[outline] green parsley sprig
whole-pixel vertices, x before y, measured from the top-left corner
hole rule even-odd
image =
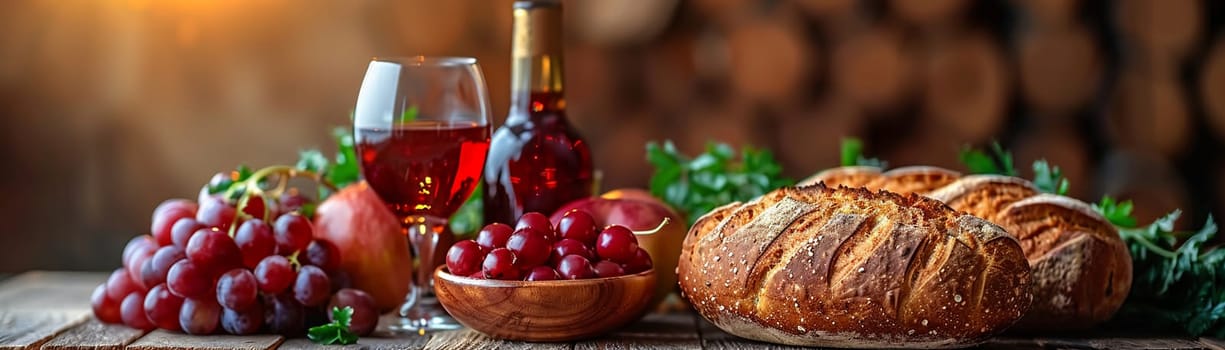
[[[843,138],[841,142],[841,166],[871,166],[883,169],[888,167],[886,162],[877,158],[866,158],[863,151],[864,147],[862,141],[857,138],[849,137],[851,138]]]
[[[968,146],[964,147],[959,154],[960,161],[969,168],[971,173],[978,174],[991,174],[1011,176],[1019,176],[1014,166],[1012,153],[1006,150],[997,142],[993,142],[991,148],[991,154]],[[1069,183],[1058,166],[1051,165],[1044,158],[1033,162],[1032,167],[1034,174],[1033,183],[1041,192],[1060,195],[1067,195]]]
[[[1225,249],[1204,246],[1217,234],[1218,227],[1210,215],[1203,227],[1195,232],[1176,232],[1174,226],[1182,211],[1176,210],[1144,227],[1135,227],[1136,220],[1131,214],[1134,205],[1129,201],[1117,201],[1107,196],[1093,207],[1119,228],[1119,234],[1127,245],[1133,261],[1133,282],[1129,294],[1115,321],[1147,327],[1178,329],[1192,336],[1208,335],[1215,337],[1225,337],[1225,278]]]
[[[736,160],[736,152],[731,146],[721,143],[709,143],[704,153],[691,158],[679,152],[671,141],[665,141],[662,146],[654,142],[647,143],[647,161],[654,166],[655,170],[650,180],[650,192],[687,215],[690,226],[702,215],[719,206],[736,201],[747,201],[780,187],[793,184],[792,180],[781,176],[782,168],[769,151],[745,146],[742,150],[740,159]]]
[[[351,318],[354,311],[352,307],[347,306],[343,308],[335,307],[332,308],[332,322],[310,328],[307,334],[309,339],[313,342],[323,345],[345,345],[354,344],[358,341],[358,336],[350,331]]]

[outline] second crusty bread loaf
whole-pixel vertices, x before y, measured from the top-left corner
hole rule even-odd
[[[704,318],[729,333],[754,340],[794,345],[871,348],[890,347],[942,348],[975,345],[1015,323],[1027,310],[1031,302],[1030,271],[1018,242],[997,226],[979,218],[957,212],[937,201],[916,195],[902,196],[891,193],[817,185],[777,190],[745,204],[734,203],[714,210],[698,220],[687,235],[677,272],[683,294]]]

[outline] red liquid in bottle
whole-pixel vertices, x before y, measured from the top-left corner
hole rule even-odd
[[[533,92],[528,110],[512,110],[505,124],[494,133],[485,173],[485,188],[484,207],[486,224],[494,222],[513,223],[525,212],[539,212],[549,215],[559,207],[573,200],[591,196],[592,184],[592,163],[589,146],[566,120],[559,94]]]
[[[477,186],[489,146],[489,128],[472,123],[453,123],[430,121],[418,121],[398,125],[392,129],[358,128],[355,135],[356,149],[366,180],[398,217],[427,216],[445,219],[454,213]]]

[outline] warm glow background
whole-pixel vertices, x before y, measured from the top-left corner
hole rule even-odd
[[[567,84],[571,119],[590,140],[607,187],[644,186],[649,175],[641,146],[648,140],[674,139],[691,153],[709,139],[768,147],[783,161],[788,175],[799,178],[836,164],[839,137],[858,134],[868,142],[870,153],[889,160],[891,165],[934,164],[958,168],[955,151],[965,143],[983,145],[995,137],[1014,150],[1026,177],[1029,163],[1040,155],[1065,168],[1076,196],[1094,202],[1103,192],[1135,198],[1146,220],[1177,206],[1192,214],[1185,226],[1197,228],[1209,212],[1225,215],[1225,44],[1221,34],[1225,5],[1212,0],[939,0],[794,0],[579,0],[567,2]],[[504,118],[508,100],[510,0],[293,1],[289,0],[8,0],[0,4],[0,225],[0,272],[30,269],[102,269],[118,266],[121,247],[131,235],[146,232],[152,207],[166,197],[192,197],[212,173],[239,165],[292,164],[303,147],[331,147],[329,128],[345,124],[370,56],[422,54],[476,56],[490,85],[497,124]]]

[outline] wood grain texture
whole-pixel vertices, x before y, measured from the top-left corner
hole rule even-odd
[[[545,350],[564,350],[573,348],[572,343],[533,343],[519,342],[496,339],[469,329],[453,331],[441,332],[434,335],[423,349],[429,350],[494,349],[515,350],[522,349]]]
[[[0,349],[35,349],[60,332],[85,319],[87,315],[58,312],[43,312],[27,310],[18,311],[12,310],[2,310],[0,314]]]
[[[356,344],[340,346],[332,345],[322,345],[314,343],[305,338],[299,338],[287,339],[276,349],[299,350],[417,350],[425,348],[431,337],[407,336],[405,337],[361,337]]]
[[[730,350],[753,349],[783,350],[802,349],[811,349],[809,348],[790,346],[766,343],[740,338],[723,331],[713,324],[697,315],[698,329],[701,339],[701,348],[709,350]]]
[[[121,325],[104,323],[90,316],[82,323],[63,332],[44,344],[41,349],[50,350],[99,349],[97,350],[121,349],[145,334],[145,331],[132,328]]]
[[[1202,343],[1189,339],[1168,338],[1166,339],[1144,338],[1106,337],[1099,338],[1040,338],[1035,341],[1046,348],[1064,348],[1124,350],[1133,349],[1161,349],[1172,350],[1195,349],[1206,349],[1207,347]]]
[[[189,349],[204,350],[216,349],[257,350],[274,349],[285,339],[278,335],[254,335],[246,336],[224,335],[212,335],[204,336],[190,335],[162,330],[157,330],[149,333],[125,348],[129,350],[185,350]]]
[[[694,314],[689,312],[682,313],[652,314],[646,316],[641,320],[622,329],[597,339],[577,342],[574,349],[690,349],[699,348],[701,345]]]
[[[92,311],[89,305],[89,296],[93,288],[105,279],[105,274],[86,273],[48,272],[35,271],[16,276],[0,283],[0,349],[13,349],[36,348],[61,332],[89,318]]]

